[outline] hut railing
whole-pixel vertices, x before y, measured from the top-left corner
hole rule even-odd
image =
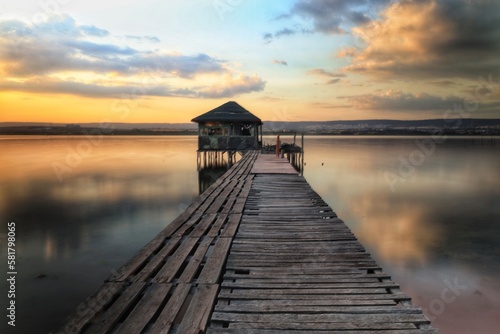
[[[199,140],[198,146],[199,150],[228,150],[233,151],[254,150],[260,148],[259,142],[257,137],[251,136],[237,136],[233,135],[231,136],[199,136],[198,142]]]

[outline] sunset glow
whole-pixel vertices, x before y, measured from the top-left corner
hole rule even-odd
[[[248,1],[209,0],[189,1],[103,1],[21,0],[0,4],[0,122],[162,122],[182,123],[229,100],[235,100],[264,120],[285,121],[369,119],[417,119],[442,118],[446,111],[465,101],[473,101],[472,116],[476,118],[500,118],[500,57],[500,2],[491,0],[470,1],[464,0],[378,0],[330,1],[322,0]]]

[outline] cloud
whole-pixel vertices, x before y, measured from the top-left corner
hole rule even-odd
[[[173,88],[163,85],[141,84],[135,84],[131,83],[118,85],[110,85],[95,83],[85,83],[65,80],[53,79],[46,79],[42,81],[37,78],[33,78],[22,82],[0,81],[0,91],[19,91],[33,93],[51,93],[66,94],[96,98],[108,98],[112,97],[117,98],[127,97],[132,99],[147,96],[174,97],[198,97],[199,93],[196,90],[184,88]]]
[[[126,62],[129,67],[136,71],[142,71],[154,69],[157,74],[169,74],[183,78],[193,78],[199,74],[206,74],[210,73],[217,74],[222,74],[226,73],[226,68],[224,62],[213,58],[205,54],[191,55],[164,54],[150,53],[142,53],[129,58]]]
[[[471,1],[467,0],[423,0],[419,1],[403,0],[391,5],[381,13],[381,18],[353,28],[353,33],[363,41],[364,46],[358,49],[349,48],[341,51],[338,56],[351,58],[351,64],[343,69],[348,72],[360,73],[380,79],[433,79],[456,78],[476,78],[480,75],[496,74],[500,65],[500,23],[500,2],[488,0]]]
[[[326,82],[326,84],[331,85],[337,84],[338,83],[343,79],[340,79],[346,77],[345,73],[333,72],[320,68],[315,68],[317,69],[313,69],[306,72],[308,75],[312,75],[322,77],[330,78],[330,80]]]
[[[311,29],[303,29],[301,32],[308,33],[339,34],[343,34],[348,32],[350,26],[364,24],[369,22],[375,17],[377,12],[393,0],[352,0],[348,1],[342,0],[297,0],[294,4],[289,13],[284,13],[275,18],[278,20],[287,20],[298,17],[312,25]]]
[[[280,102],[286,100],[286,99],[278,97],[270,96],[265,96],[258,99],[264,101],[269,102]]]
[[[160,42],[160,39],[158,37],[154,36],[141,36],[129,35],[125,35],[126,38],[131,40],[143,42],[143,41],[147,42],[158,43]]]
[[[326,109],[345,109],[352,108],[352,105],[346,105],[348,104],[342,105],[335,104],[331,103],[319,102],[315,102],[310,104],[312,105],[312,106],[317,108]]]
[[[332,85],[339,83],[341,80],[340,78],[337,78],[333,79],[327,82],[327,84]]]
[[[125,75],[136,74],[153,68],[158,72],[186,78],[192,78],[198,74],[211,73],[225,73],[224,65],[222,61],[212,58],[205,54],[191,55],[168,54],[159,52],[142,51],[126,46],[85,40],[83,37],[88,30],[88,26],[79,26],[69,17],[53,17],[51,26],[48,22],[43,24],[41,28],[18,21],[1,22],[0,28],[3,33],[0,37],[0,59],[3,63],[3,70],[6,75],[28,76],[70,71],[84,71],[102,74],[108,72]],[[92,31],[101,31],[97,27],[92,27]]]
[[[68,47],[68,53],[78,52],[85,55],[94,57],[111,56],[130,56],[138,53],[138,51],[134,49],[129,47],[125,47],[109,44],[101,44],[87,41],[77,40],[64,41],[63,44]]]
[[[109,32],[106,30],[98,28],[94,26],[90,26],[86,25],[88,26],[81,26],[81,32],[85,34],[91,36],[103,37],[109,35]]]
[[[101,84],[90,84],[78,82],[53,79],[40,80],[36,78],[21,82],[10,82],[8,81],[0,82],[0,91],[21,91],[33,93],[54,93],[69,94],[97,98],[117,97],[124,95],[138,94],[145,91],[150,95],[159,95],[168,96],[167,92],[165,88],[161,88],[162,92],[156,87],[153,93],[152,88],[147,89],[144,87],[139,86],[135,87],[131,85],[113,86],[108,86]]]
[[[453,107],[454,105],[463,103],[463,99],[453,96],[449,96],[445,98],[426,94],[418,94],[404,93],[398,90],[389,90],[389,91],[377,94],[369,94],[340,97],[346,99],[355,107],[360,109],[398,111],[427,111],[446,110]]]
[[[40,80],[36,78],[29,79],[23,82],[4,81],[0,81],[0,91],[20,91],[32,93],[51,93],[68,94],[96,98],[120,98],[124,96],[134,99],[147,96],[170,97],[209,98],[224,98],[263,90],[265,86],[265,82],[257,76],[248,76],[242,75],[234,76],[227,74],[217,83],[203,87],[183,88],[176,88],[165,85],[159,85],[144,83],[127,83],[123,84],[101,83],[86,83],[56,79],[50,79]]]
[[[274,34],[274,37],[278,38],[284,36],[288,36],[296,34],[297,32],[298,31],[287,28],[285,28],[279,31]]]
[[[273,34],[271,33],[266,33],[263,35],[263,39],[265,40],[269,40],[273,39]]]
[[[346,77],[346,74],[342,73],[328,71],[324,69],[318,68],[307,71],[307,74],[312,75],[322,76],[326,77],[339,78]]]
[[[271,43],[274,39],[275,38],[280,38],[286,36],[292,36],[297,34],[300,33],[304,34],[311,33],[311,31],[307,29],[302,28],[298,25],[294,28],[284,28],[274,33],[266,33],[262,36],[266,44]]]
[[[286,61],[282,60],[276,60],[276,59],[272,61],[272,65],[273,64],[279,65],[286,66],[289,64]]]
[[[429,84],[441,87],[450,87],[459,86],[461,85],[457,82],[452,80],[443,79],[445,80],[430,81]]]
[[[257,76],[253,76],[237,75],[239,76],[226,75],[220,82],[210,87],[201,90],[198,94],[200,97],[209,98],[224,98],[252,92],[261,91],[265,88],[265,83],[262,79]]]
[[[139,50],[124,44],[117,44],[116,39],[107,31],[94,26],[80,25],[67,15],[50,16],[47,21],[35,25],[19,20],[0,20],[0,89],[26,91],[33,92],[74,94],[91,97],[117,96],[132,91],[138,87],[145,90],[147,95],[158,96],[178,96],[201,97],[213,95],[230,96],[231,92],[235,94],[262,90],[264,86],[262,79],[243,75],[232,70],[228,61],[217,59],[203,53],[186,55],[158,49]],[[207,75],[215,79],[219,78],[223,85],[210,86],[209,82],[203,87],[194,79]],[[126,39],[148,43],[156,43],[160,40],[153,36],[126,36]],[[158,88],[169,87],[173,84],[171,80],[186,87],[181,89]],[[143,83],[147,79],[154,79],[157,85],[153,87]]]

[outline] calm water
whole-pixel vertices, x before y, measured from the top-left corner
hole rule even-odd
[[[365,247],[426,313],[444,333],[498,333],[500,322],[500,139],[493,145],[480,139],[450,139],[438,145],[430,141],[417,143],[418,138],[306,137],[305,176],[312,186],[350,227]],[[184,209],[199,192],[199,177],[196,167],[196,137],[110,137],[92,142],[80,137],[0,137],[0,259],[7,259],[6,242],[7,222],[16,222],[17,244],[16,330],[7,327],[5,315],[0,327],[2,333],[46,333],[57,329],[85,298],[99,287],[112,270],[118,268],[133,255]],[[7,286],[4,280],[0,285],[3,310],[7,307]]]

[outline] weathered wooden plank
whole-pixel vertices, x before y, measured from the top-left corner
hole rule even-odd
[[[197,334],[202,333],[205,331],[209,317],[214,305],[218,289],[218,284],[200,284],[195,291],[193,298],[180,325],[178,332],[185,334]]]
[[[393,282],[392,283],[380,282],[373,283],[355,282],[327,282],[319,283],[321,282],[308,283],[304,282],[294,283],[287,283],[269,282],[259,283],[249,282],[246,280],[238,280],[237,282],[225,281],[221,285],[226,288],[231,288],[274,289],[299,289],[297,288],[306,289],[357,289],[364,288],[383,288],[387,289],[400,287]]]
[[[373,261],[373,260],[368,253],[360,252],[346,252],[338,254],[327,253],[323,255],[318,255],[314,250],[309,249],[306,251],[302,251],[301,249],[297,249],[296,255],[282,254],[274,252],[270,253],[264,252],[243,253],[235,254],[234,257],[235,259],[246,260],[273,260],[294,261],[306,259],[311,261],[311,258],[317,259],[318,262],[331,261]]]
[[[225,263],[232,240],[229,238],[219,238],[216,243],[213,250],[204,267],[198,279],[198,283],[216,283],[220,281],[220,279],[224,263]]]
[[[276,330],[272,329],[243,329],[239,328],[235,329],[217,328],[210,328],[207,332],[207,334],[278,334],[291,333],[280,329]],[[411,330],[407,329],[401,330],[392,330],[371,330],[367,333],[374,334],[413,334],[411,333],[420,334],[439,334],[439,331],[432,329],[423,329]],[[313,333],[322,334],[365,334],[368,332],[365,330],[360,331],[354,330],[323,330],[320,329],[316,330],[293,330],[292,334],[315,334]]]
[[[221,230],[226,222],[227,222],[227,213],[221,213],[217,218],[215,222],[210,230],[207,234],[208,237],[214,237],[218,236],[221,232]]]
[[[192,286],[191,284],[180,284],[176,286],[176,287],[172,295],[163,310],[158,317],[155,323],[151,329],[151,333],[162,334],[168,334],[185,301],[187,297]]]
[[[256,174],[266,173],[267,174],[286,174],[297,175],[298,173],[287,160],[278,157],[273,155],[260,154],[255,162],[251,171],[251,173]]]
[[[325,322],[358,323],[377,323],[384,322],[401,323],[426,324],[430,322],[423,314],[351,314],[329,313],[308,314],[294,313],[240,313],[220,312],[214,311],[212,315],[212,320],[216,321],[239,322],[281,322],[279,323],[294,322],[325,323]]]
[[[272,263],[263,261],[258,263],[253,261],[237,261],[233,259],[229,259],[227,263],[228,268],[232,269],[240,267],[255,268],[260,268],[267,267],[271,268],[278,267],[282,267],[286,270],[295,269],[299,269],[311,267],[311,264],[306,261],[302,262],[289,262],[285,263],[277,261]],[[324,262],[315,262],[312,264],[318,267],[322,267],[327,270],[332,270],[352,268],[371,270],[376,270],[381,268],[375,264],[377,263],[366,263],[366,264],[358,262],[359,263],[345,262],[332,263]]]
[[[306,323],[244,323],[238,322],[240,323],[232,323],[228,328],[233,329],[245,330],[254,329],[263,330],[264,334],[267,330],[272,329],[276,333],[283,333],[286,329],[294,332],[307,330],[307,333],[313,332],[320,333],[332,333],[333,329],[337,333],[347,333],[358,330],[363,330],[362,334],[369,333],[373,333],[373,331],[388,330],[390,334],[395,330],[410,330],[410,332],[417,329],[416,325],[409,323],[372,323],[368,324],[364,323],[323,323],[319,326],[315,323],[310,324]],[[280,332],[275,331],[280,329]]]
[[[198,247],[194,255],[190,259],[188,264],[180,276],[178,280],[179,283],[188,283],[192,282],[202,263],[204,258],[205,257],[210,246],[214,239],[210,237],[206,237],[201,243]]]
[[[252,300],[230,298],[230,305],[247,306],[252,306],[260,309],[261,311],[266,310],[265,307],[278,305],[283,306],[355,306],[353,305],[362,306],[367,306],[384,305],[393,306],[397,304],[395,300],[387,299],[337,299],[330,298],[328,299],[315,299],[311,300],[297,299],[292,300],[280,299],[264,299],[260,300],[256,299]]]
[[[397,293],[388,294],[390,293],[358,294],[351,294],[347,296],[346,294],[326,294],[322,295],[312,294],[284,294],[276,293],[271,295],[264,290],[260,290],[250,293],[249,293],[244,290],[221,289],[218,297],[226,299],[251,300],[267,300],[271,299],[276,300],[344,300],[348,298],[351,300],[392,300],[397,301],[410,300],[410,297],[401,293]]]
[[[299,240],[288,238],[266,238],[268,237],[262,238],[266,235],[264,234],[259,237],[257,235],[252,238],[248,238],[244,239],[237,236],[235,237],[235,241],[238,240],[238,242],[245,244],[248,243],[254,243],[254,239],[258,240],[262,242],[271,243],[285,242],[292,243],[296,242]],[[306,240],[314,241],[318,242],[331,241],[354,241],[357,239],[353,236],[344,236],[346,237],[338,236],[328,235],[319,236],[311,237],[304,236],[301,240],[305,241]]]
[[[111,306],[109,309],[97,316],[87,331],[91,333],[108,333],[117,323],[122,316],[129,311],[132,305],[137,301],[140,296],[140,294],[145,288],[146,284],[142,282],[137,282],[130,285]]]
[[[343,314],[412,314],[421,314],[421,309],[412,307],[392,306],[349,306],[317,305],[309,306],[288,304],[290,305],[268,305],[262,306],[231,304],[229,305],[219,305],[215,307],[215,311],[220,312],[247,313],[260,313],[264,312],[269,313],[301,313],[314,314],[318,313]]]
[[[81,333],[83,329],[89,325],[96,315],[100,313],[114,300],[122,293],[126,286],[126,283],[105,283],[99,290],[89,297],[84,302],[80,304],[74,314],[69,317],[67,323],[57,332],[61,334],[72,333]]]
[[[246,200],[245,198],[238,198],[235,202],[231,211],[233,213],[241,213],[243,212]]]
[[[350,232],[347,227],[335,224],[321,224],[317,222],[313,222],[309,223],[305,221],[300,221],[295,223],[292,221],[288,221],[287,225],[289,228],[293,227],[294,231],[327,232]],[[262,223],[253,222],[242,227],[241,231],[244,232],[268,231],[272,232],[276,232],[277,226],[279,229],[279,225],[284,225],[280,222],[278,226],[270,222],[263,223],[259,220]],[[245,223],[250,222],[248,219],[245,219]]]
[[[140,333],[148,324],[158,310],[165,299],[166,299],[169,292],[171,290],[172,284],[154,284],[148,288],[138,304],[126,319],[120,326],[116,333],[119,334]]]
[[[269,267],[304,266],[309,266],[312,264],[310,262],[317,266],[324,264],[330,267],[342,267],[371,268],[377,268],[376,263],[373,261],[338,260],[318,259],[303,259],[295,260],[271,260],[267,261],[263,260],[243,259],[236,259],[233,257],[228,260],[228,266],[245,266],[249,265],[251,267]]]
[[[335,246],[342,247],[358,247],[359,243],[355,240],[302,240],[300,241],[296,240],[295,242],[288,240],[282,240],[271,242],[264,240],[245,240],[237,237],[233,240],[236,247],[248,247],[271,248],[289,248],[294,247],[297,249],[301,249],[307,247],[313,247],[323,249],[328,248],[328,245],[333,246],[332,248],[335,248]],[[242,221],[243,224],[247,222]]]
[[[359,269],[361,268],[351,267],[327,266],[322,263],[320,264],[312,264],[309,266],[301,265],[303,266],[290,266],[288,265],[284,267],[268,267],[254,266],[256,267],[248,266],[226,266],[226,270],[241,271],[250,270],[250,272],[266,272],[271,274],[273,273],[285,275],[310,274],[347,274],[362,275],[364,271]]]
[[[180,227],[172,234],[173,236],[182,237],[186,234],[190,234],[190,233],[195,225],[199,222],[202,217],[202,213],[196,212]]]
[[[301,250],[308,251],[311,249],[327,251],[331,253],[335,253],[347,249],[345,250],[353,249],[353,252],[364,252],[364,248],[356,241],[338,241],[334,243],[330,242],[303,241],[299,241],[292,243],[284,241],[273,243],[268,243],[256,240],[249,242],[243,243],[236,238],[234,241],[234,245],[233,249],[236,251],[250,251],[255,250],[255,247],[259,247],[259,250],[263,252],[278,251],[279,253],[289,251],[293,251]]]
[[[197,238],[186,238],[177,249],[158,273],[153,279],[154,282],[162,283],[166,283],[171,282],[176,275],[181,266],[188,256],[189,254],[197,244],[199,239]]]
[[[227,200],[222,209],[220,212],[221,213],[226,214],[230,213],[233,209],[234,205],[238,198],[237,196],[231,196],[227,197]]]
[[[233,238],[240,224],[242,214],[231,214],[229,217],[228,223],[225,228],[220,237]]]
[[[153,272],[161,265],[170,254],[175,247],[180,243],[181,237],[172,237],[167,243],[161,250],[158,254],[154,255],[150,262],[148,262],[145,266],[133,279],[135,281],[147,281],[150,277]],[[122,279],[126,279],[129,277],[125,277]]]
[[[285,284],[292,283],[329,283],[333,282],[338,283],[347,283],[354,282],[359,283],[380,282],[380,278],[355,275],[348,275],[344,276],[338,275],[294,275],[292,276],[286,275],[275,276],[271,274],[267,276],[262,275],[258,276],[254,275],[244,274],[236,275],[231,270],[231,274],[227,272],[223,277],[229,281],[247,281],[253,283],[281,283]],[[383,278],[388,276],[379,276]]]
[[[222,207],[228,196],[234,188],[238,185],[238,181],[236,180],[231,180],[227,185],[226,187],[220,194],[212,204],[208,209],[207,207],[206,213],[213,214],[217,213]]]
[[[218,216],[216,214],[206,213],[201,220],[194,229],[189,235],[189,237],[195,238],[199,238],[203,236],[206,232],[207,230],[215,220]]]
[[[297,295],[329,295],[339,295],[362,294],[382,294],[387,292],[384,288],[317,288],[309,288],[299,289],[295,288],[285,289],[253,289],[249,288],[247,289],[233,289],[233,294],[236,290],[239,296],[245,296],[269,295],[267,296],[276,295],[286,295],[290,294]]]

